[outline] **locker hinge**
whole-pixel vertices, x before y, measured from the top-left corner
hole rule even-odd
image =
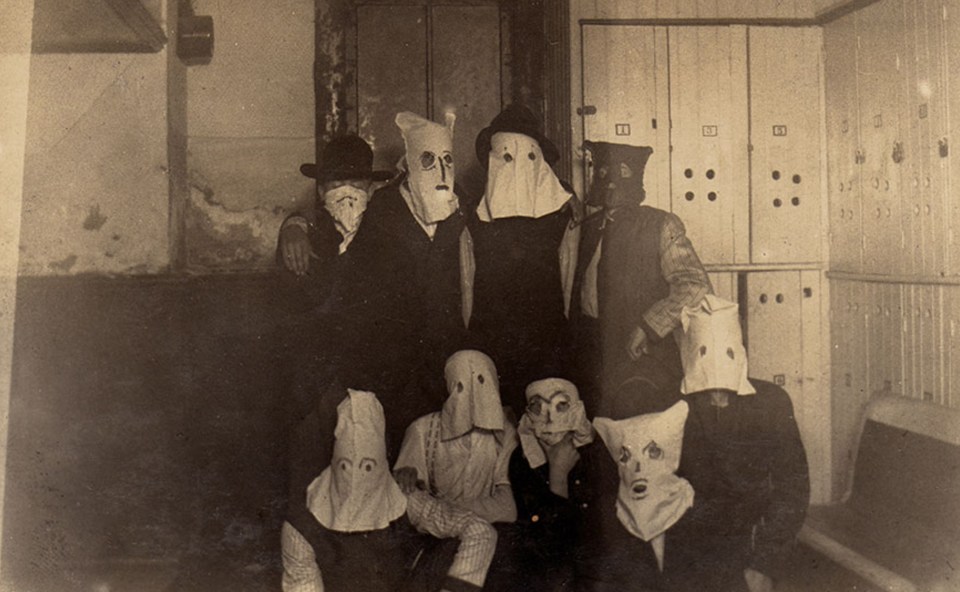
[[[862,164],[864,163],[866,159],[866,155],[865,154],[861,149],[857,149],[855,152],[855,163],[858,164]]]

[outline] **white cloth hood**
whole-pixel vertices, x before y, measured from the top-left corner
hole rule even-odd
[[[541,445],[554,446],[569,432],[573,432],[573,446],[580,447],[588,444],[594,440],[593,429],[586,415],[584,406],[576,387],[572,382],[559,378],[548,378],[533,382],[525,388],[527,407],[519,422],[518,433],[524,455],[532,468],[538,468],[547,462],[545,453]]]
[[[323,206],[333,219],[337,229],[343,237],[339,247],[340,254],[344,253],[358,230],[363,215],[368,205],[370,196],[368,192],[360,188],[345,184],[325,192],[322,197]]]
[[[564,189],[553,170],[545,160],[540,146],[535,139],[522,134],[509,132],[497,132],[491,138],[491,151],[489,155],[487,180],[485,193],[477,209],[477,214],[481,221],[489,222],[495,219],[519,216],[537,218],[556,212],[568,202],[572,194]]]
[[[617,465],[620,477],[617,502],[617,516],[622,525],[634,536],[649,541],[663,533],[679,520],[693,504],[694,492],[690,483],[674,474],[679,466],[685,422],[688,414],[688,404],[684,401],[680,401],[664,412],[641,415],[623,420],[612,420],[608,418],[595,418],[594,426]]]
[[[445,377],[449,395],[443,406],[441,413],[441,438],[447,440],[461,436],[476,428],[496,431],[504,428],[503,409],[500,397],[497,370],[491,358],[484,353],[474,350],[461,350],[452,355],[446,362]]]
[[[401,132],[406,148],[405,154],[407,178],[404,182],[409,189],[413,214],[423,225],[434,225],[446,219],[458,209],[458,203],[454,191],[455,172],[453,154],[453,132],[455,117],[451,112],[446,115],[446,126],[436,123],[409,112],[401,112],[396,115],[395,122]]]
[[[681,389],[683,395],[707,390],[722,389],[733,391],[741,395],[755,394],[755,390],[748,379],[748,361],[743,342],[737,304],[712,295],[706,295],[699,305],[692,307],[685,307],[681,314],[681,327],[680,350],[684,373]]]
[[[343,532],[357,532],[383,529],[406,512],[406,499],[391,475],[387,462],[384,432],[385,422],[383,408],[373,393],[348,390],[348,395],[337,408],[338,415],[332,464],[307,488],[307,507],[322,525],[331,530]]]

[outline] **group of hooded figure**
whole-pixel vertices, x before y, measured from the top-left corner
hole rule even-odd
[[[488,177],[482,196],[457,195],[452,115],[442,125],[404,111],[395,118],[406,148],[396,173],[374,171],[371,147],[355,134],[335,138],[323,149],[319,164],[300,167],[319,184],[316,213],[285,220],[276,255],[297,308],[291,410],[290,501],[282,532],[283,588],[288,591],[343,590],[771,590],[788,557],[805,515],[809,494],[807,463],[788,394],[772,383],[749,379],[737,305],[716,297],[679,218],[644,204],[643,173],[651,148],[594,142],[584,143],[590,174],[583,204],[552,170],[560,155],[530,110],[514,104],[499,114],[476,138],[476,153]]]

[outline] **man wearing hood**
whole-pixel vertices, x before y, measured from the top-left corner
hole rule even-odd
[[[707,275],[678,217],[669,212],[642,205],[644,199],[643,176],[646,163],[652,153],[652,148],[588,141],[583,144],[592,173],[585,203],[601,209],[584,220],[576,271],[573,279],[570,312],[575,331],[577,383],[585,393],[588,410],[602,416],[609,411],[602,405],[629,381],[635,389],[640,383],[650,393],[677,384],[682,375],[674,334],[683,307],[696,305],[712,289]]]
[[[394,451],[408,422],[438,406],[443,400],[442,370],[445,358],[461,347],[466,337],[463,300],[468,297],[461,254],[466,243],[465,226],[454,190],[455,165],[452,153],[453,117],[450,113],[444,126],[407,112],[398,113],[395,121],[404,139],[406,152],[401,164],[403,175],[374,194],[350,250],[352,270],[344,297],[349,339],[342,344],[352,375],[344,379],[351,385],[363,384],[380,395],[388,415],[388,446]]]
[[[328,592],[345,591],[394,592],[400,590],[421,590],[478,591],[482,588],[496,545],[496,533],[490,525],[472,513],[438,501],[422,491],[415,491],[405,496],[391,476],[387,462],[384,432],[385,421],[382,408],[373,393],[349,390],[337,409],[336,440],[331,464],[298,497],[281,532],[284,592]],[[411,574],[425,541],[424,533],[435,537],[459,539],[456,554],[442,575],[411,580]]]
[[[687,403],[679,401],[662,412],[633,414],[617,419],[602,416],[594,419],[593,424],[604,445],[599,453],[595,447],[584,459],[592,470],[585,477],[599,492],[581,514],[583,536],[578,540],[575,554],[576,590],[580,592],[647,592],[653,590],[673,590],[672,574],[691,569],[688,550],[694,521],[690,516],[696,497],[690,482],[676,474],[683,455],[684,426],[688,413]],[[708,580],[700,582],[699,590],[728,590]]]
[[[698,494],[693,514],[698,527],[691,547],[697,567],[682,575],[678,589],[699,590],[703,581],[718,582],[718,589],[769,592],[779,576],[804,521],[809,499],[809,478],[807,460],[788,393],[773,383],[748,377],[748,366],[736,304],[709,294],[698,306],[686,308],[682,315],[681,357],[685,374],[679,392],[690,407],[684,438],[684,452],[680,472],[689,480]]]
[[[736,304],[708,294],[698,305],[682,310],[679,345],[684,375],[678,386],[653,395],[640,389],[622,389],[607,403],[613,418],[662,409],[680,400],[690,407],[683,434],[683,452],[678,474],[689,481],[697,496],[678,547],[684,557],[685,569],[670,570],[668,589],[689,592],[710,589],[750,592],[769,592],[784,567],[805,518],[809,497],[808,465],[789,395],[776,384],[748,377],[748,363]]]
[[[559,152],[553,143],[543,135],[539,121],[527,107],[515,104],[503,110],[476,137],[476,155],[487,176],[485,191],[476,209],[467,216],[473,242],[476,268],[470,329],[476,333],[482,348],[493,357],[500,371],[502,400],[518,414],[524,410],[524,389],[531,381],[560,373],[566,324],[560,257],[561,244],[579,207],[571,189],[559,180],[552,168],[559,158]]]

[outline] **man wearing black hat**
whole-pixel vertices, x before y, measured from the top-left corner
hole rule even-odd
[[[478,134],[475,145],[478,160],[487,173],[485,192],[469,222],[476,262],[473,306],[470,329],[477,334],[481,348],[494,359],[500,372],[502,399],[519,415],[525,408],[524,390],[531,381],[561,374],[561,350],[565,328],[564,303],[559,250],[572,216],[578,209],[572,190],[558,179],[552,168],[559,158],[557,147],[543,134],[539,120],[527,107],[515,104],[504,109]]]
[[[301,214],[295,214],[287,218],[281,228],[277,252],[278,263],[295,278],[303,310],[323,306],[330,292],[338,256],[345,252],[357,231],[368,202],[371,182],[390,179],[391,172],[372,170],[373,154],[368,144],[357,135],[350,134],[334,138],[324,147],[319,164],[303,164],[300,168],[302,174],[317,180],[317,199],[313,223]]]

